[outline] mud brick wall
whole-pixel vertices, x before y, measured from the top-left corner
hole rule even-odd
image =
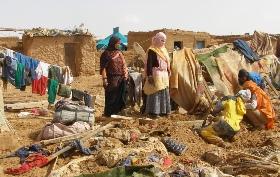
[[[0,37],[0,46],[14,50],[20,52],[22,51],[22,47],[21,42],[22,42],[20,38],[16,37]]]
[[[128,35],[128,49],[133,49],[133,43],[136,42],[140,44],[143,48],[146,51],[149,47],[151,44],[152,38],[156,33],[160,32],[164,32],[167,36],[166,47],[169,52],[172,52],[174,49],[174,41],[178,41],[182,42],[183,46],[184,47],[191,48],[195,48],[196,44],[196,41],[205,41],[205,45],[206,47],[210,44],[211,38],[210,34],[209,33],[199,32],[185,31],[181,30],[177,30],[161,29],[163,30],[158,30],[147,32],[129,32]]]
[[[23,36],[23,54],[27,55],[50,64],[55,64],[61,66],[65,66],[65,44],[68,43],[74,44],[75,48],[75,64],[76,76],[85,75],[95,75],[95,62],[96,44],[95,39],[91,36],[82,35],[76,36],[57,36],[55,37],[49,36],[31,37]]]
[[[218,36],[212,35],[212,39],[217,42],[216,43],[216,44],[231,43],[232,43],[236,40],[239,39],[245,40],[243,41],[248,41],[252,40],[252,35],[230,35]]]

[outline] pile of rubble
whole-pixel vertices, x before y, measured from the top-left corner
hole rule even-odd
[[[83,24],[78,27],[76,27],[72,30],[64,30],[54,29],[40,28],[42,27],[30,29],[24,31],[24,36],[32,37],[39,36],[66,36],[83,35],[87,35],[91,36],[92,35],[89,31],[89,30],[85,28]]]

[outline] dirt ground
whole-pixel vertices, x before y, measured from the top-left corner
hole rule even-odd
[[[174,164],[180,163],[186,166],[192,166],[198,164],[211,165],[204,160],[203,155],[206,152],[218,149],[226,153],[233,151],[241,151],[261,156],[265,156],[270,152],[280,151],[280,130],[277,118],[276,128],[268,131],[262,130],[252,130],[250,125],[243,121],[241,131],[236,135],[237,139],[226,148],[219,148],[216,146],[208,144],[199,136],[195,129],[186,125],[185,121],[191,120],[195,120],[195,116],[189,116],[185,114],[178,113],[174,113],[168,118],[161,118],[154,121],[154,125],[146,124],[142,124],[137,121],[124,121],[122,125],[132,128],[137,128],[143,133],[151,132],[153,130],[157,130],[155,135],[156,137],[167,136],[172,137],[183,144],[187,145],[187,150],[183,155],[179,156],[169,153],[172,157]],[[40,131],[50,120],[35,118],[18,118],[18,112],[6,112],[6,116],[9,121],[15,130],[15,134],[1,134],[1,145],[0,154],[5,154],[13,151],[22,146],[33,144],[36,142],[36,138]],[[97,96],[95,107],[96,124],[102,123],[105,119],[101,117],[103,111],[104,99],[104,93],[100,77],[97,75],[95,76],[75,78],[72,88],[83,90],[86,90],[90,93]],[[23,92],[16,90],[9,84],[8,90],[4,94],[4,99],[5,103],[34,101],[43,100],[47,100],[47,96],[38,96],[31,93],[31,88],[29,87]],[[96,161],[94,157],[84,162],[81,168],[81,173],[90,173],[107,170],[107,167],[99,165]],[[3,173],[2,170],[10,167],[15,167],[19,165],[19,158],[14,157],[8,158],[0,159],[0,176],[11,176]],[[44,177],[47,172],[48,167],[34,169],[20,176],[27,177]],[[239,173],[250,176],[278,176],[277,172],[271,175],[266,172],[245,170]],[[76,154],[77,155],[65,158],[59,158],[55,168],[57,169],[68,163],[72,160],[83,156]],[[275,110],[279,116],[280,101],[275,99],[274,101]],[[215,165],[218,167],[222,167],[230,162],[224,159],[224,161]],[[142,117],[137,113],[133,113],[131,117]],[[55,151],[55,147],[53,146],[47,148],[52,151]]]

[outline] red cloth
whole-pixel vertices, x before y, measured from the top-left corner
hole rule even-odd
[[[38,80],[36,79],[32,81],[32,93],[43,95],[47,94],[46,93],[46,90],[48,82],[48,78],[44,76],[43,76]]]
[[[165,168],[169,168],[172,164],[172,160],[171,156],[165,156],[163,160],[163,167]]]
[[[40,153],[37,154],[33,154],[29,156],[26,160],[20,167],[16,168],[9,168],[5,170],[5,173],[8,174],[17,175],[25,173],[31,170],[32,168],[37,167],[41,167],[47,164],[48,162],[48,158]]]

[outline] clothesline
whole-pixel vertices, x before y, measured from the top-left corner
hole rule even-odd
[[[71,97],[71,89],[70,85],[73,80],[69,66],[61,67],[56,65],[52,65],[14,51],[10,49],[0,46],[2,50],[1,53],[5,54],[4,55],[3,67],[2,76],[4,80],[9,82],[13,85],[18,89],[25,91],[25,87],[32,84],[32,93],[43,95],[45,95],[47,90],[48,96],[48,100],[50,104],[54,103],[56,98],[56,94],[65,97]]]

